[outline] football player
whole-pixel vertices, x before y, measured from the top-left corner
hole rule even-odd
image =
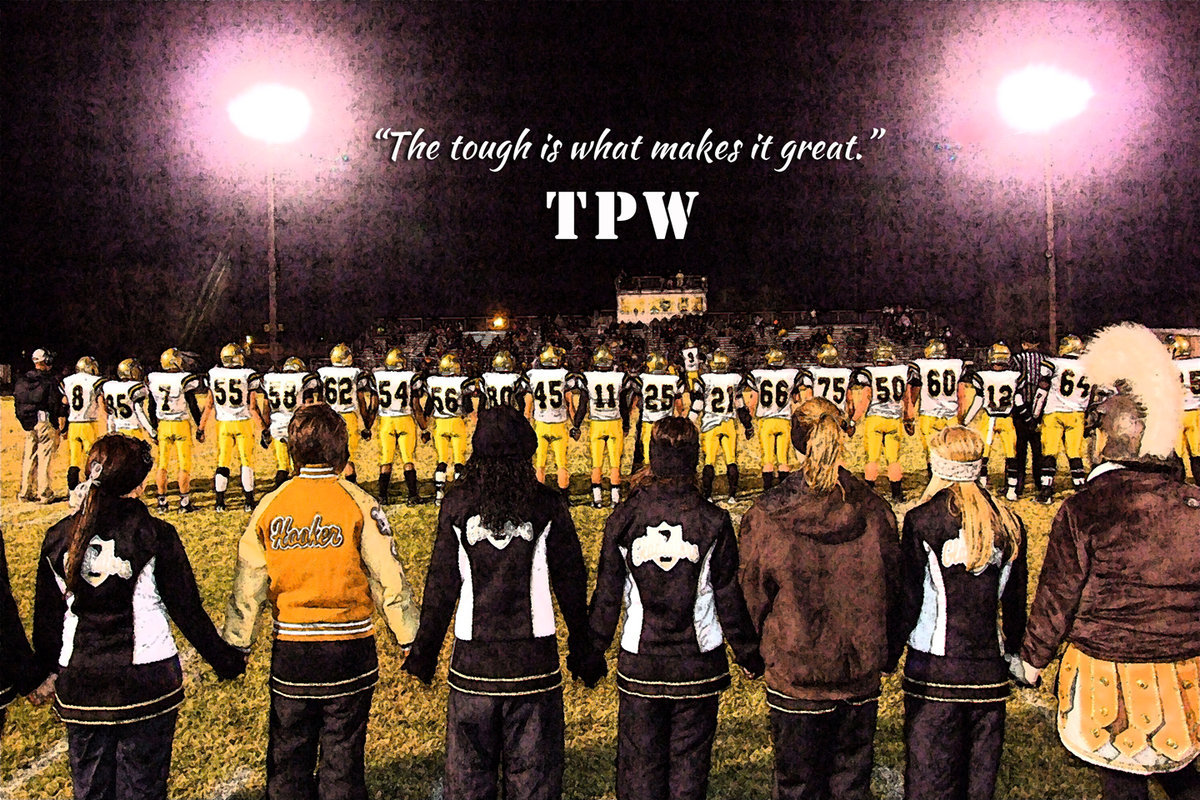
[[[847,403],[851,369],[840,365],[840,355],[835,345],[828,342],[819,347],[816,355],[817,365],[806,369],[801,377],[805,393],[805,399],[817,396],[828,400],[844,412]]]
[[[270,447],[273,439],[273,450],[277,467],[273,486],[278,489],[292,472],[293,466],[287,445],[288,437],[288,427],[297,408],[302,404],[324,400],[323,388],[318,376],[308,371],[303,361],[296,356],[285,359],[281,371],[264,373],[261,380],[263,403],[260,409],[260,416],[270,421],[261,434],[261,443],[264,448]]]
[[[562,364],[565,353],[560,347],[550,344],[544,347],[538,357],[539,366],[529,370],[526,376],[530,389],[526,399],[525,415],[531,420],[538,439],[535,461],[536,474],[539,481],[544,482],[549,454],[553,453],[557,471],[557,485],[564,495],[569,494],[569,476],[567,458],[568,421],[573,415],[574,395],[578,393],[578,377],[570,374]],[[572,426],[568,432],[572,439],[579,439],[579,428]]]
[[[331,365],[318,368],[317,372],[322,384],[325,402],[342,416],[347,426],[351,456],[343,474],[346,479],[355,483],[357,479],[354,458],[357,442],[369,440],[374,419],[377,401],[372,389],[370,374],[353,365],[353,355],[348,345],[341,342],[332,348],[330,355]]]
[[[649,462],[650,433],[654,422],[671,415],[680,415],[687,389],[680,377],[671,371],[666,359],[653,350],[646,356],[645,371],[638,376],[635,384],[634,401],[639,410],[638,439],[641,443],[640,449],[635,448],[633,470],[637,471],[640,465]]]
[[[394,463],[398,454],[404,470],[404,477],[409,503],[418,505],[421,501],[415,467],[415,454],[419,428],[422,432],[426,427],[424,418],[417,420],[414,409],[424,392],[424,380],[408,367],[407,360],[399,349],[393,348],[386,355],[383,367],[373,371],[374,390],[379,402],[378,410],[380,454],[379,500],[382,505],[389,504],[389,492]]]
[[[491,371],[484,372],[481,377],[482,392],[480,394],[481,399],[486,406],[508,405],[519,410],[524,410],[529,389],[525,376],[516,371],[516,363],[512,355],[507,351],[500,351],[492,358]]]
[[[881,458],[886,459],[891,498],[896,502],[903,501],[903,469],[900,459],[901,436],[906,433],[902,422],[904,400],[907,390],[908,366],[897,363],[893,346],[882,342],[874,350],[872,364],[855,370],[851,377],[851,418],[856,424],[861,420],[867,462],[864,471],[864,479],[873,486],[878,477]]]
[[[94,358],[85,355],[76,362],[76,372],[63,379],[62,390],[68,405],[68,422],[69,466],[67,474],[68,491],[72,490],[80,483],[80,473],[92,444],[99,436],[103,428],[105,414],[102,390],[104,379],[100,377],[98,365]]]
[[[988,479],[986,466],[993,446],[998,445],[1005,458],[1006,499],[1014,502],[1017,498],[1019,473],[1016,455],[1016,433],[1012,416],[1017,399],[1017,384],[1021,373],[1011,368],[1011,350],[1004,342],[996,342],[990,349],[988,358],[989,366],[987,370],[967,370],[960,384],[971,389],[964,394],[964,405],[959,415],[963,425],[975,427],[984,442],[983,457],[985,466],[978,481],[986,487]],[[970,400],[966,400],[967,395],[974,395]]]
[[[908,388],[906,394],[907,409],[904,415],[906,432],[911,436],[914,431],[914,414],[919,430],[929,473],[928,460],[930,440],[935,433],[951,424],[957,417],[959,406],[958,384],[963,370],[962,359],[948,357],[947,348],[941,339],[930,339],[924,349],[924,358],[915,359],[908,364]]]
[[[765,366],[752,370],[748,382],[749,395],[748,410],[758,421],[758,432],[762,453],[761,457],[763,490],[769,489],[774,485],[777,469],[781,480],[790,471],[789,456],[791,449],[790,435],[792,406],[800,391],[799,369],[784,367],[785,355],[779,348],[770,348],[764,356]]]
[[[433,438],[438,460],[434,476],[436,504],[441,505],[447,480],[453,480],[458,466],[464,463],[467,438],[465,417],[473,411],[474,381],[463,375],[458,356],[452,352],[442,355],[438,363],[438,374],[430,376],[425,380],[426,395],[423,414],[433,420]],[[428,441],[431,434],[427,431],[422,434],[422,441]]]
[[[1189,461],[1191,469],[1193,483],[1200,485],[1200,358],[1192,357],[1190,343],[1187,337],[1175,334],[1169,342],[1173,358],[1180,371],[1180,375],[1185,389],[1184,420],[1178,450],[1180,457]]]
[[[722,455],[726,468],[728,497],[731,502],[736,499],[740,471],[736,461],[736,440],[735,416],[740,417],[748,440],[754,437],[751,419],[745,408],[742,392],[743,377],[738,373],[730,371],[730,359],[726,353],[718,349],[711,354],[708,360],[708,370],[702,373],[691,386],[691,419],[699,424],[704,461],[701,486],[704,498],[710,498],[715,477],[715,466],[718,455]]]
[[[579,429],[586,412],[589,423],[589,435],[592,470],[591,477],[592,505],[595,509],[603,506],[602,480],[604,460],[608,460],[610,483],[610,497],[613,507],[620,501],[621,465],[625,433],[628,429],[630,412],[629,402],[630,382],[625,372],[615,369],[615,358],[608,346],[600,345],[592,356],[592,369],[583,373],[579,403],[575,411],[573,427]]]
[[[686,380],[686,386],[690,387],[694,385],[700,374],[702,363],[700,349],[692,339],[686,339],[682,347],[680,353]]]
[[[168,469],[172,450],[176,453],[180,499],[180,509],[186,512],[195,510],[190,501],[190,474],[192,462],[192,446],[193,424],[199,422],[201,415],[196,395],[204,391],[204,377],[184,371],[182,353],[176,348],[170,348],[161,354],[160,361],[161,370],[150,374],[147,381],[157,423],[158,459],[157,488],[157,507],[160,512],[167,510]],[[196,434],[199,441],[203,441],[203,429],[199,429]]]
[[[1079,356],[1083,348],[1082,340],[1073,334],[1061,337],[1057,357],[1048,358],[1055,371],[1045,402],[1042,430],[1042,446],[1043,460],[1038,500],[1044,504],[1051,504],[1059,452],[1066,452],[1073,486],[1079,487],[1085,483],[1087,475],[1082,458],[1084,434],[1084,416],[1090,397],[1091,387],[1079,364]]]
[[[262,388],[260,376],[252,369],[245,366],[245,352],[239,344],[229,343],[220,350],[220,365],[210,369],[208,377],[208,393],[207,402],[197,430],[197,439],[202,441],[211,419],[216,418],[218,452],[216,469],[214,475],[215,511],[221,512],[226,510],[225,496],[229,481],[234,448],[236,448],[240,464],[240,478],[246,510],[252,510],[254,503],[253,443],[255,439],[255,428],[261,430],[266,428],[259,411],[259,394]]]
[[[156,423],[152,420],[153,408],[145,382],[143,368],[135,358],[128,358],[118,363],[116,380],[105,380],[101,387],[107,414],[107,430],[111,433],[119,433],[148,441],[157,439]]]

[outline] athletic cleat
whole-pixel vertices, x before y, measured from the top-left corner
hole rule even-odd
[[[1045,492],[1040,492],[1038,495],[1038,502],[1044,505],[1051,505],[1053,502],[1053,494]]]
[[[1005,498],[1007,501],[1014,502],[1018,500],[1018,496],[1016,492],[1015,488],[1009,488],[1006,493]]]
[[[228,510],[227,506],[223,503],[218,503],[214,505],[214,511],[219,512],[225,512]]]
[[[590,504],[592,508],[596,509],[600,509],[604,507],[603,503],[598,501],[592,501]]]
[[[168,503],[166,497],[159,497],[157,500],[157,510],[162,513],[168,512]]]

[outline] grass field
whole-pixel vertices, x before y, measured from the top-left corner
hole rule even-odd
[[[240,681],[222,684],[177,634],[185,659],[187,701],[182,708],[176,736],[170,792],[172,798],[247,798],[263,796],[268,698],[269,629],[260,630],[248,671]],[[446,647],[435,688],[427,688],[401,672],[396,650],[379,637],[381,682],[376,690],[367,746],[367,781],[373,798],[426,798],[437,796],[443,767]],[[999,798],[1078,798],[1099,796],[1099,782],[1059,745],[1050,713],[1055,665],[1050,666],[1041,690],[1019,690],[1008,703],[1007,737],[997,792]],[[733,687],[723,695],[709,795],[714,798],[769,798],[773,757],[762,685],[735,672]],[[178,527],[189,554],[209,613],[220,624],[236,558],[235,543],[246,521],[234,483],[229,491],[235,510],[220,515],[212,511],[211,481],[216,451],[211,438],[196,449],[193,496],[202,511],[187,516],[172,510],[167,519]],[[62,726],[50,711],[19,701],[11,706],[0,759],[0,797],[71,797]],[[611,676],[592,691],[570,682],[566,687],[566,798],[613,797],[617,698]],[[31,621],[35,563],[44,531],[68,512],[65,502],[48,507],[17,501],[22,440],[9,398],[0,403],[0,504],[13,588],[27,625]],[[901,797],[903,705],[897,677],[886,678],[880,705],[874,789],[881,797]],[[436,520],[436,508],[430,503],[419,507],[389,506],[388,514],[405,569],[418,594],[423,586]],[[582,444],[571,443],[575,505],[572,510],[590,570],[594,573],[607,512],[584,504],[588,485]],[[1031,577],[1039,573],[1049,524],[1055,510],[1024,499],[1015,506],[1029,528]],[[732,509],[736,518],[748,508],[758,488],[756,443],[739,442],[745,498]],[[925,474],[916,439],[907,439],[903,448],[909,497],[915,496]],[[359,445],[357,461],[361,482],[372,491],[377,477],[375,440]],[[256,451],[260,492],[275,468],[266,451]],[[54,472],[58,492],[65,493],[66,447],[58,451]],[[432,473],[432,449],[422,445],[418,472],[425,479]],[[862,471],[861,441],[852,441],[851,469]],[[1002,459],[992,458],[993,481],[1002,469]],[[901,516],[911,502],[896,509]]]

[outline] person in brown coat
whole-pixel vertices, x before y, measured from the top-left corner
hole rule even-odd
[[[760,636],[775,755],[774,798],[836,798],[846,800],[870,797],[870,776],[881,673],[894,671],[899,653],[903,637],[899,632],[899,542],[895,517],[889,505],[864,482],[842,467],[848,424],[843,413],[827,400],[814,398],[804,403],[793,417],[792,442],[805,457],[804,465],[763,495],[743,518],[740,539],[742,558],[740,578],[752,621]]]
[[[1070,753],[1098,768],[1105,798],[1148,798],[1148,777],[1155,776],[1170,798],[1200,798],[1200,776],[1189,765],[1200,752],[1200,731],[1195,715],[1200,705],[1200,582],[1200,489],[1184,484],[1174,449],[1182,421],[1183,391],[1167,350],[1149,329],[1128,323],[1104,329],[1089,343],[1080,365],[1094,387],[1087,425],[1098,432],[1093,449],[1103,461],[1091,472],[1084,487],[1061,505],[1052,525],[1045,559],[1015,673],[1033,683],[1066,642],[1058,679],[1058,733]]]

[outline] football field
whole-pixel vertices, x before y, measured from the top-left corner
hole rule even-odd
[[[173,798],[250,798],[263,796],[268,699],[269,627],[261,624],[247,674],[236,682],[220,683],[177,633],[176,638],[184,657],[187,699],[180,710],[169,794]],[[375,693],[366,753],[368,790],[374,798],[427,798],[440,796],[449,637],[432,689],[399,671],[398,650],[384,633],[378,638],[381,679]],[[1099,782],[1061,747],[1054,732],[1051,690],[1057,666],[1047,669],[1043,689],[1015,691],[1008,704],[1007,736],[996,796],[1002,798],[1078,798],[1099,796]],[[168,520],[179,528],[210,615],[220,625],[236,559],[236,542],[247,520],[233,482],[230,488],[231,512],[214,513],[211,486],[216,451],[212,437],[196,447],[193,496],[201,511],[180,515],[174,488]],[[733,685],[722,697],[709,796],[715,798],[769,798],[773,755],[762,683],[745,679],[735,669]],[[610,652],[610,676],[592,691],[568,680],[565,686],[566,726],[566,798],[613,798],[617,706],[614,650]],[[0,758],[0,798],[68,798],[72,795],[62,727],[48,707],[33,708],[21,699],[11,706]],[[17,501],[22,440],[9,397],[0,402],[2,523],[14,593],[28,628],[31,624],[36,559],[45,530],[68,512],[65,501],[49,507]],[[882,797],[901,797],[903,765],[903,705],[897,676],[886,678],[880,704],[874,789]],[[422,589],[436,523],[436,507],[430,502],[418,507],[395,504],[386,509],[404,567],[418,597]],[[591,509],[585,450],[584,443],[570,442],[574,516],[590,572],[594,573],[608,509]],[[1047,508],[1027,499],[1015,504],[1029,531],[1032,598],[1055,505]],[[737,521],[759,490],[757,444],[738,439],[744,497],[731,509]],[[917,440],[905,439],[902,452],[909,502],[896,509],[902,516],[925,477]],[[376,440],[357,443],[356,460],[361,483],[373,492],[378,473]],[[422,444],[418,466],[424,494],[432,494],[433,448]],[[268,451],[256,450],[260,497],[275,469]],[[66,446],[59,448],[53,473],[57,492],[65,494]],[[862,473],[861,439],[851,441],[850,469]],[[993,483],[1002,471],[1002,459],[992,458]],[[725,484],[718,467],[717,496]],[[396,480],[392,493],[403,493],[402,481]],[[626,470],[633,447],[626,443]]]

